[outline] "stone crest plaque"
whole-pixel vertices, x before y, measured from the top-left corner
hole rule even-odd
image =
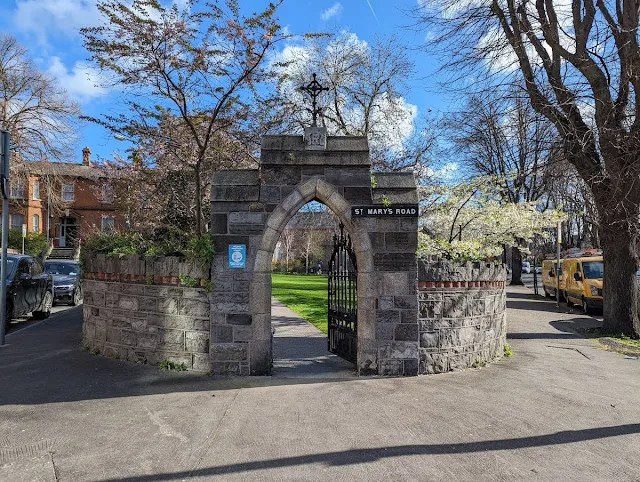
[[[325,127],[306,127],[304,130],[305,150],[326,150],[326,146],[327,132]]]

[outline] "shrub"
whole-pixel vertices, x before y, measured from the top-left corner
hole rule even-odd
[[[83,245],[83,252],[94,252],[108,255],[121,254],[137,254],[151,256],[164,256],[168,255],[183,256],[190,260],[199,261],[209,268],[213,259],[214,249],[212,239],[208,234],[200,236],[189,236],[176,230],[162,229],[156,231],[151,238],[145,238],[141,233],[130,231],[122,233],[118,232],[107,234],[96,234],[87,237]]]
[[[45,235],[40,233],[27,232],[25,239],[25,253],[34,256],[42,254],[48,247],[48,243]],[[10,229],[8,233],[8,248],[15,249],[21,251],[22,249],[22,229]]]

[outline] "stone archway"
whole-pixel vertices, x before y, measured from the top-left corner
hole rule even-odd
[[[268,375],[271,369],[271,258],[280,234],[289,220],[306,202],[316,199],[328,206],[342,221],[353,240],[358,266],[358,334],[357,369],[359,374],[418,375],[419,345],[416,250],[417,246],[417,195],[412,173],[372,173],[366,137],[330,137],[320,128],[309,128],[314,131],[303,136],[263,136],[259,170],[218,171],[213,175],[211,199],[211,229],[215,250],[212,272],[210,354],[212,373],[216,375]],[[408,205],[413,207],[408,210],[399,208]]]
[[[274,250],[282,232],[291,218],[308,202],[316,200],[326,205],[340,220],[351,236],[354,250],[358,264],[358,298],[364,300],[371,289],[373,270],[372,246],[367,232],[355,228],[351,221],[351,206],[334,186],[319,178],[313,178],[297,186],[268,217],[265,228],[255,260],[253,270],[254,274],[250,290],[251,308],[253,319],[254,338],[266,333],[271,333],[271,262]],[[368,366],[364,360],[366,356],[366,347],[370,347],[375,340],[375,329],[373,317],[365,302],[358,305],[358,346],[364,346],[363,352],[358,354],[358,361],[363,360],[363,364],[357,363],[357,367]],[[268,360],[271,365],[271,344],[269,344]],[[258,342],[256,348],[265,348]]]

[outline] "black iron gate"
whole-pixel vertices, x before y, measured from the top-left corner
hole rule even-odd
[[[356,364],[357,342],[357,266],[355,256],[349,235],[344,233],[344,226],[340,223],[340,234],[334,234],[334,246],[328,269],[328,347],[329,351],[351,362]]]

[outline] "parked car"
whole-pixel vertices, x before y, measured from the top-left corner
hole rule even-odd
[[[67,303],[74,306],[80,303],[82,299],[82,289],[80,279],[80,267],[78,262],[66,260],[47,260],[44,264],[45,271],[51,275],[53,279],[54,293],[54,304],[61,303]]]
[[[531,273],[531,265],[530,263],[525,261],[526,262],[522,262],[522,273],[532,274]]]
[[[536,266],[535,271],[537,274],[541,274],[542,272],[542,267],[540,266]]]
[[[7,289],[6,312],[6,326],[8,330],[10,321],[14,318],[26,315],[31,312],[34,318],[44,319],[50,315],[53,302],[53,281],[51,276],[45,272],[42,263],[36,258],[24,255],[7,255]]]

